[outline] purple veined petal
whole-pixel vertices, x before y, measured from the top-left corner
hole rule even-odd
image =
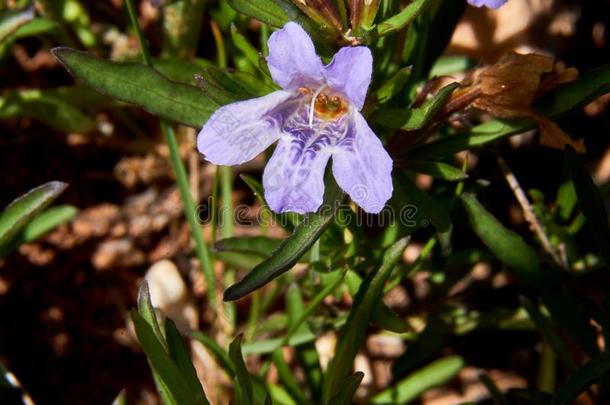
[[[477,7],[481,7],[485,6],[492,9],[498,9],[503,5],[509,0],[468,0],[468,3],[473,6]]]
[[[346,136],[334,149],[332,157],[332,170],[337,183],[351,198],[355,203],[368,213],[376,213],[380,212],[392,195],[393,189],[391,173],[393,164],[392,160],[379,139],[370,128],[360,113],[353,112]]]
[[[332,89],[340,91],[356,106],[358,110],[362,109],[371,80],[373,59],[371,52],[367,47],[361,46],[355,47],[344,47],[337,52],[330,64],[324,67],[324,73],[327,83]]]
[[[267,164],[263,174],[263,184],[265,192],[265,198],[271,210],[278,213],[291,211],[303,214],[317,211],[323,201],[324,189],[324,174],[327,163],[330,157],[329,149],[322,149],[316,152],[311,149],[305,150],[303,143],[297,138],[287,136],[279,141],[273,155]]]
[[[289,22],[281,29],[273,33],[270,37],[268,42],[269,52],[267,59],[268,66],[274,82],[285,89],[294,90],[301,86],[306,86],[321,83],[323,79],[322,72],[323,65],[319,57],[316,53],[315,47],[310,37],[300,25],[293,22]]]
[[[276,91],[265,96],[258,98],[232,103],[218,109],[209,119],[198,134],[197,143],[198,150],[205,156],[206,160],[218,165],[237,165],[251,160],[273,143],[281,136],[281,121],[284,113],[289,114],[283,109],[289,109],[289,100],[294,97],[294,93],[283,91]]]

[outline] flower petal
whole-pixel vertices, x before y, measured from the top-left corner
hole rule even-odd
[[[270,72],[274,82],[283,88],[293,90],[299,87],[304,86],[321,83],[323,78],[322,73],[323,64],[317,54],[313,43],[310,37],[300,25],[293,22],[289,22],[281,29],[273,33],[268,41],[269,51],[267,61]]]
[[[485,6],[489,8],[496,9],[497,9],[506,3],[509,0],[468,0],[468,3],[476,7],[480,7]]]
[[[273,211],[278,213],[290,211],[300,213],[315,212],[320,206],[323,200],[324,188],[324,172],[330,156],[328,149],[316,150],[304,147],[304,142],[298,138],[291,138],[287,137],[280,140],[273,155],[267,164],[263,176],[263,183],[265,191],[265,198],[269,206]]]
[[[378,137],[372,131],[360,113],[354,111],[346,137],[334,148],[332,170],[337,183],[344,191],[350,195],[351,199],[365,211],[371,213],[377,213],[381,211],[387,201],[392,196],[393,188],[391,174],[393,162]]]
[[[291,92],[277,91],[262,97],[229,104],[218,109],[210,118],[199,133],[197,141],[198,150],[203,154],[208,161],[220,165],[235,165],[243,163],[254,158],[280,137],[281,122],[284,116],[289,113],[290,103],[285,103],[295,96]]]
[[[355,47],[344,47],[337,52],[330,64],[324,67],[324,72],[327,83],[333,89],[343,92],[359,110],[363,107],[369,85],[371,81],[373,57],[368,47],[361,46]]]

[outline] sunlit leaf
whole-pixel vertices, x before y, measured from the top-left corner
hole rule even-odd
[[[15,200],[4,210],[0,216],[0,247],[10,242],[12,238],[16,236],[21,229],[39,213],[42,211],[65,190],[68,184],[56,181],[53,181],[33,189]]]
[[[236,300],[259,288],[290,269],[297,263],[299,259],[315,242],[332,222],[336,212],[343,198],[343,194],[331,176],[327,176],[326,188],[323,202],[319,211],[305,216],[301,223],[299,223],[292,234],[282,242],[269,258],[254,268],[240,281],[227,289],[224,294],[224,299],[228,301]]]
[[[170,81],[153,69],[137,63],[119,63],[97,58],[88,54],[68,48],[55,48],[51,51],[73,75],[98,91],[124,101],[136,104],[153,114],[191,127],[200,128],[220,105],[200,89],[187,85]]]

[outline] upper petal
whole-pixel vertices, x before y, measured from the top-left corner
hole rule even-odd
[[[243,163],[252,159],[279,138],[281,134],[281,122],[284,116],[290,113],[290,105],[289,100],[294,97],[293,93],[284,91],[277,91],[262,97],[233,103],[218,109],[209,119],[198,134],[197,145],[198,149],[208,161],[220,165],[235,165]]]
[[[337,52],[330,64],[324,67],[324,73],[327,83],[332,89],[340,91],[358,108],[358,110],[362,109],[371,80],[373,59],[370,49],[361,45],[356,47],[344,47]]]
[[[283,28],[273,33],[270,37],[268,42],[269,52],[267,59],[268,66],[272,77],[275,83],[285,89],[294,89],[305,85],[309,85],[322,82],[322,71],[323,65],[319,57],[316,53],[314,45],[310,37],[299,24],[292,22],[288,22]]]
[[[360,113],[354,112],[350,121],[347,135],[337,146],[333,154],[332,170],[337,183],[344,191],[350,195],[351,199],[365,211],[371,213],[379,213],[392,195],[393,189],[391,174],[393,165],[392,160],[379,139],[370,128]]]
[[[324,190],[324,172],[330,156],[328,149],[315,150],[315,148],[306,148],[300,139],[287,137],[280,140],[273,155],[267,164],[263,176],[263,184],[265,192],[265,198],[269,206],[273,211],[278,213],[291,211],[303,214],[316,211],[320,206],[323,200]]]
[[[479,7],[485,6],[489,8],[496,9],[500,7],[505,4],[508,0],[468,0],[468,3],[474,6]]]

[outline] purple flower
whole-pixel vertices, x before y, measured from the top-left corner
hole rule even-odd
[[[479,7],[485,6],[489,8],[496,9],[497,9],[506,3],[509,0],[468,0],[468,3],[474,6]]]
[[[259,98],[233,103],[222,107],[213,114],[198,135],[198,148],[208,161],[220,165],[237,165],[252,159],[273,143],[279,141],[264,171],[263,182],[266,201],[274,212],[291,211],[301,213],[314,212],[321,206],[324,192],[323,176],[328,162],[332,156],[332,172],[339,186],[364,210],[371,213],[378,213],[392,195],[392,160],[361,114],[372,72],[372,55],[367,47],[344,47],[334,57],[330,65],[323,65],[308,34],[297,23],[289,22],[280,30],[272,34],[269,40],[269,54],[267,61],[273,80],[283,89]]]

